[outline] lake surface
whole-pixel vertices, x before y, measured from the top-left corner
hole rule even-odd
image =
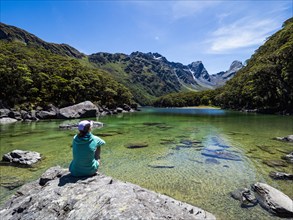
[[[293,134],[293,116],[263,115],[228,111],[217,109],[187,108],[144,108],[141,112],[102,117],[98,119],[106,125],[100,129],[94,129],[93,133],[104,139],[107,143],[102,149],[102,165],[99,172],[123,181],[127,181],[191,204],[204,209],[212,213],[219,219],[227,220],[231,219],[279,219],[272,216],[258,205],[252,208],[241,208],[239,202],[230,197],[230,192],[243,187],[247,187],[256,182],[265,182],[278,189],[293,199],[293,181],[273,180],[267,175],[272,171],[280,171],[292,173],[293,165],[288,163],[286,167],[278,166],[272,168],[263,162],[273,160],[281,160],[280,158],[293,150],[293,144],[276,141],[272,138]],[[1,176],[1,187],[0,200],[2,204],[16,189],[8,190],[9,183],[17,184],[35,180],[48,168],[57,165],[67,168],[72,158],[71,147],[72,138],[76,132],[75,130],[60,130],[59,125],[63,123],[71,123],[79,121],[65,121],[55,120],[29,123],[19,123],[1,126],[1,155],[15,149],[36,151],[42,154],[44,159],[32,168],[19,168],[11,166],[0,166]],[[126,146],[143,143],[149,147],[131,149]],[[224,158],[219,158],[217,152],[221,152]]]

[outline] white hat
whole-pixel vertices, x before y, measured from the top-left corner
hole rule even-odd
[[[81,121],[80,121],[78,125],[78,130],[80,131],[84,131],[85,127],[89,125],[91,125],[88,127],[92,127],[93,125],[93,121],[85,120]]]

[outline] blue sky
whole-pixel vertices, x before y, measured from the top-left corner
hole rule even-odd
[[[66,43],[87,54],[99,52],[122,53],[129,54],[136,51],[147,52],[157,52],[164,56],[170,61],[188,64],[194,61],[202,61],[210,75],[228,69],[233,60],[239,60],[243,62],[249,58],[259,46],[263,44],[266,39],[282,27],[283,22],[292,16],[292,10],[293,0],[246,1],[242,0],[236,1],[229,0],[221,1],[214,0],[210,1],[154,1],[129,1],[124,0],[107,1],[91,0],[87,1],[69,0],[60,1],[54,0],[49,1],[1,0],[1,22],[21,28],[30,32],[48,42],[61,43]]]

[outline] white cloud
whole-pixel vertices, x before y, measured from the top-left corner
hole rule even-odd
[[[206,42],[209,44],[209,53],[228,53],[236,50],[242,48],[246,48],[263,44],[267,37],[271,35],[275,31],[279,28],[279,24],[272,19],[266,19],[260,20],[257,18],[250,17],[246,17],[230,24],[219,28],[211,34],[211,39]]]
[[[171,6],[172,8],[173,19],[179,19],[185,17],[192,16],[210,7],[212,7],[217,5],[222,1],[177,1]]]

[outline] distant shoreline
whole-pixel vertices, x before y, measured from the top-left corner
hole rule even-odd
[[[222,109],[220,107],[210,106],[189,106],[185,107],[177,107],[180,108],[186,108],[201,109]]]

